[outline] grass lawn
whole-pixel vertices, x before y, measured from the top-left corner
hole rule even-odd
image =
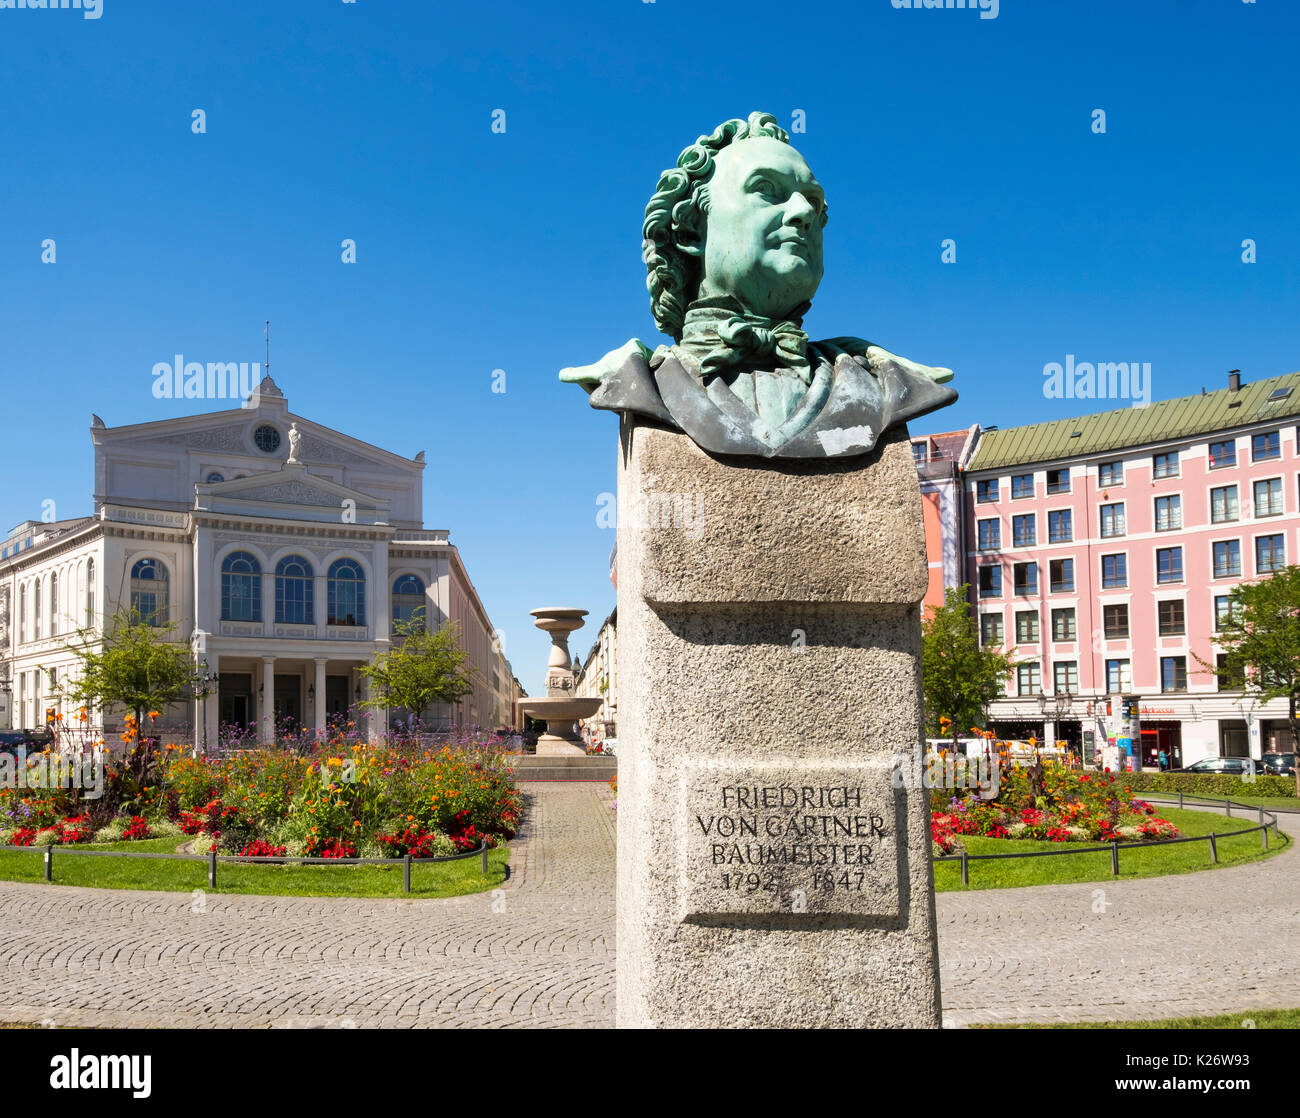
[[[207,862],[95,857],[85,857],[54,847],[53,885],[189,892],[196,889],[219,893],[303,896],[404,897],[401,862],[388,866],[360,865],[327,866],[218,863],[216,890],[208,889]],[[479,855],[453,862],[412,865],[410,898],[428,899],[465,895],[496,888],[505,881],[510,852],[503,846],[488,852],[489,874],[482,875]],[[0,851],[0,880],[43,882],[43,847],[30,851]],[[181,840],[170,837],[103,845],[87,845],[84,849],[174,853]]]
[[[1212,1016],[1136,1021],[1093,1022],[1070,1024],[1055,1023],[1049,1024],[991,1024],[973,1025],[972,1028],[997,1029],[1242,1029],[1245,1021],[1253,1022],[1253,1027],[1259,1029],[1300,1029],[1300,1009],[1260,1010]]]
[[[1109,851],[1051,857],[969,862],[970,885],[962,886],[959,862],[934,863],[936,892],[1049,884],[1116,880],[1111,873],[1111,857]],[[1120,850],[1120,879],[1159,876],[1211,869],[1208,842]],[[1158,814],[1176,824],[1182,836],[1216,834],[1256,825],[1255,818],[1239,819],[1201,811],[1158,808]],[[1268,854],[1262,852],[1259,832],[1216,841],[1220,866],[1236,865],[1274,855],[1292,842],[1283,829],[1276,840],[1270,830]],[[1015,853],[1042,850],[1059,850],[1072,844],[962,836],[969,854]]]
[[[1235,793],[1229,797],[1235,803],[1246,804],[1268,808],[1278,808],[1300,813],[1300,797],[1254,796]],[[1177,793],[1153,792],[1149,793],[1135,793],[1136,797],[1155,803],[1162,800],[1170,800],[1177,804]],[[1201,796],[1195,797],[1189,795],[1184,798],[1186,803],[1206,802],[1222,807],[1223,801]],[[1234,819],[1240,813],[1234,808]]]

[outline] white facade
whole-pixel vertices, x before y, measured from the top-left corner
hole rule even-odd
[[[424,712],[426,720],[444,726],[506,726],[512,717],[513,675],[494,638],[494,628],[447,533],[422,528],[423,453],[409,460],[290,413],[286,400],[268,376],[245,408],[113,428],[96,418],[91,433],[95,449],[94,514],[51,524],[26,521],[0,545],[0,676],[14,728],[40,728],[53,708],[55,686],[78,661],[64,646],[78,628],[98,628],[122,606],[175,622],[175,639],[192,642],[198,662],[220,677],[219,688],[202,704],[184,704],[164,713],[165,724],[195,726],[195,740],[215,741],[220,723],[248,725],[269,741],[277,717],[323,731],[328,716],[345,714],[365,693],[358,669],[389,646],[392,619],[419,606],[432,627],[454,620],[475,676],[475,690],[456,705]],[[105,733],[119,729],[124,711],[104,715]],[[374,730],[387,724],[382,710],[370,716]],[[297,427],[296,454],[290,454],[290,427]]]

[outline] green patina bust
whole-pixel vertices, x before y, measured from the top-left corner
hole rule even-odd
[[[823,275],[822,244],[828,214],[824,192],[803,158],[770,114],[752,113],[747,121],[730,120],[683,151],[674,168],[664,172],[645,212],[643,251],[655,324],[676,343],[653,351],[635,338],[592,365],[562,370],[560,380],[583,385],[593,407],[635,414],[685,432],[704,449],[720,454],[770,457],[842,457],[869,452],[887,427],[952,403],[957,393],[944,385],[952,371],[917,365],[855,336],[810,342],[801,325]]]

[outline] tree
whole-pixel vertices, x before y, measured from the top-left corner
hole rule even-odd
[[[468,654],[459,646],[459,629],[449,621],[433,632],[427,628],[420,610],[409,619],[393,622],[393,647],[361,668],[360,672],[370,682],[370,697],[358,704],[364,708],[402,707],[417,715],[434,703],[454,703],[473,690],[472,673],[462,667]]]
[[[168,640],[176,624],[152,625],[128,608],[122,608],[110,618],[101,641],[93,630],[79,630],[80,643],[64,645],[80,660],[80,668],[75,678],[65,678],[58,692],[61,698],[82,705],[102,709],[115,705],[123,706],[134,715],[137,731],[142,734],[146,712],[163,709],[167,704],[192,697],[196,673],[188,647]]]
[[[1240,584],[1229,592],[1227,613],[1220,618],[1215,640],[1225,653],[1224,664],[1211,663],[1194,654],[1197,661],[1233,689],[1239,688],[1262,703],[1278,698],[1287,698],[1293,750],[1300,739],[1300,719],[1297,708],[1300,697],[1300,566],[1291,565],[1260,581]],[[1300,771],[1298,767],[1296,788],[1300,792]]]
[[[946,589],[944,606],[931,609],[922,624],[923,636],[922,669],[927,728],[932,737],[948,737],[941,729],[941,719],[946,719],[951,726],[954,740],[962,727],[970,727],[983,719],[986,706],[1003,693],[1006,678],[1014,663],[1013,650],[1005,652],[998,646],[981,647],[978,630],[967,597],[969,586]]]

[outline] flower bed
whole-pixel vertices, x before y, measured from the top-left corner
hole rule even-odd
[[[515,835],[522,813],[522,800],[496,739],[478,738],[433,748],[407,741],[373,745],[339,735],[321,746],[298,751],[271,746],[197,759],[178,747],[136,743],[106,774],[104,796],[91,800],[72,790],[18,788],[0,791],[0,844],[33,845],[132,840],[173,834],[194,836],[194,852],[218,851],[233,855],[279,857],[438,857],[494,845]]]
[[[1000,770],[995,799],[983,800],[977,790],[956,793],[940,789],[931,789],[931,829],[934,854],[950,855],[962,848],[961,836],[1085,843],[1154,841],[1178,837],[1178,827],[1157,815],[1154,806],[1133,796],[1133,790],[1108,772],[1084,772],[1067,763],[1048,759],[1023,768],[1009,767]]]

